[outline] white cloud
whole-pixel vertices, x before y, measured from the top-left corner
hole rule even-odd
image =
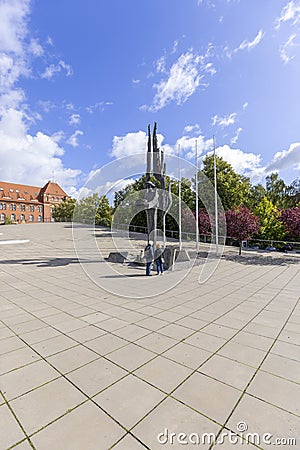
[[[166,55],[162,56],[155,62],[155,67],[157,72],[160,73],[165,73],[166,71]]]
[[[118,158],[138,153],[145,153],[147,148],[147,134],[143,131],[136,132],[132,132],[128,133],[124,136],[114,136],[112,148],[111,152],[111,156]]]
[[[294,25],[298,24],[300,21],[300,1],[293,1],[293,0],[286,4],[286,5],[282,10],[280,16],[276,19],[275,24],[275,28],[277,29],[282,25],[280,24],[292,20]]]
[[[132,82],[134,84],[139,84],[141,80],[139,79],[133,79]]]
[[[60,157],[64,154],[64,149],[58,145],[55,138],[47,135],[39,131],[35,135],[31,135],[28,131],[28,127],[25,123],[23,113],[14,109],[9,109],[1,116],[0,123],[0,165],[1,179],[4,181],[9,181],[26,184],[42,186],[51,178],[53,171],[55,174],[55,178],[61,186],[67,190],[76,183],[76,178],[80,175],[81,171],[64,167]]]
[[[300,143],[292,143],[288,150],[284,150],[275,154],[273,160],[267,165],[266,170],[268,172],[279,170],[291,169],[300,170]]]
[[[31,39],[30,45],[29,46],[29,50],[34,56],[38,57],[43,55],[44,54],[44,50],[42,46],[39,43],[37,39]]]
[[[106,106],[110,106],[114,104],[113,103],[108,101],[100,101],[102,102],[97,102],[93,105],[91,105],[85,108],[86,110],[89,114],[93,114],[96,110],[99,110],[101,112],[103,112],[104,111]]]
[[[197,142],[197,153],[199,157],[204,151],[207,151],[212,148],[213,144],[213,138],[206,139],[203,135],[197,135],[192,137],[188,136],[183,136],[178,139],[176,143],[176,149],[180,144],[180,150],[181,154],[185,153],[185,157],[189,160],[195,159],[196,147],[196,140]]]
[[[248,106],[248,102],[245,102],[242,107],[244,108],[242,109],[246,109]]]
[[[67,142],[67,143],[73,147],[78,147],[79,145],[78,140],[79,136],[82,136],[84,134],[83,131],[79,130],[76,130],[70,137]]]
[[[27,33],[26,23],[29,10],[30,0],[2,0],[0,3],[0,51],[10,52],[16,54],[23,54],[23,47],[22,43]]]
[[[48,35],[46,42],[46,44],[53,47],[54,45],[53,39],[49,36]]]
[[[291,35],[290,35],[288,39],[285,43],[281,45],[279,52],[280,53],[280,57],[285,64],[286,64],[292,60],[295,57],[289,54],[291,49],[296,45],[294,41],[297,35],[295,33]]]
[[[140,106],[139,109],[139,110],[144,111],[148,111],[149,108],[148,105],[144,104]]]
[[[0,115],[4,112],[9,108],[14,108],[12,109],[18,108],[18,107],[25,99],[25,94],[23,90],[19,89],[12,89],[0,95]]]
[[[66,75],[67,76],[71,76],[73,73],[73,71],[70,65],[66,63],[62,60],[61,60],[57,63],[59,64],[52,64],[46,68],[44,72],[41,74],[41,78],[49,79],[53,78],[54,75],[61,72],[63,70],[65,71]]]
[[[208,63],[204,66],[204,70],[211,75],[215,75],[217,72],[214,66],[213,67],[213,63],[209,62],[211,63]]]
[[[130,132],[123,136],[114,136],[113,141],[112,149],[109,155],[116,158],[120,158],[126,156],[130,156],[136,154],[145,154],[147,150],[148,134],[141,130],[137,132]],[[158,133],[157,136],[158,146],[160,147],[167,153],[173,152],[172,147],[168,145],[162,145],[164,140],[164,136]]]
[[[206,60],[209,56],[211,47],[210,45],[205,55],[198,55],[191,50],[181,55],[175,63],[170,68],[167,78],[163,79],[158,83],[154,83],[153,87],[156,91],[152,104],[149,109],[150,111],[155,112],[161,109],[169,103],[175,101],[177,105],[181,105],[186,102],[191,95],[195,92],[203,77],[200,72],[206,71],[212,74],[213,72],[213,68],[212,64],[208,64]]]
[[[236,132],[235,136],[231,139],[231,145],[233,145],[237,143],[239,136],[243,129],[240,127],[239,127]]]
[[[229,145],[224,145],[217,148],[216,151],[217,156],[221,157],[225,160],[232,165],[233,169],[239,173],[245,175],[252,177],[257,175],[257,170],[261,170],[261,156],[253,153],[246,153],[239,149],[232,149]]]
[[[251,50],[257,46],[260,43],[264,36],[264,32],[261,30],[260,29],[258,33],[252,41],[244,40],[239,46],[239,47],[233,50],[233,53],[244,50]]]
[[[227,116],[221,117],[217,115],[216,114],[213,118],[212,116],[212,124],[213,126],[217,125],[223,128],[232,125],[236,122],[237,115],[236,113],[232,113]]]
[[[76,125],[80,124],[81,118],[79,114],[75,114],[75,113],[71,115],[69,119],[69,124],[72,125]]]
[[[195,124],[193,125],[189,125],[185,126],[183,132],[185,133],[189,133],[200,134],[201,132],[201,130],[199,124]]]
[[[180,40],[175,40],[173,44],[172,51],[171,49],[171,54],[177,53],[176,52],[178,47],[179,41]]]
[[[36,112],[31,111],[25,103],[26,95],[23,89],[18,88],[17,84],[21,77],[27,77],[31,75],[33,58],[43,56],[44,50],[37,38],[32,38],[26,24],[29,19],[31,0],[0,0],[0,143],[0,174],[2,181],[8,181],[43,186],[51,177],[54,171],[55,178],[67,192],[74,186],[81,171],[64,167],[61,157],[63,156],[64,150],[59,144],[63,137],[62,132],[58,132],[50,136],[40,131],[30,133],[30,125],[42,117]],[[40,105],[49,110],[54,106],[50,102],[45,102]],[[65,63],[61,62],[61,69],[69,70]]]

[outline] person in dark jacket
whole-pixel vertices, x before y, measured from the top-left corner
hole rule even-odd
[[[156,264],[157,270],[157,275],[163,275],[164,271],[163,263],[163,259],[162,254],[163,252],[159,243],[157,243],[156,248],[154,254],[154,260]]]
[[[151,268],[154,256],[153,247],[153,241],[149,241],[145,248],[144,253],[144,254],[146,261],[146,276],[151,276]]]

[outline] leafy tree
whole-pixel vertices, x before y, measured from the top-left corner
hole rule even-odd
[[[72,221],[73,215],[76,202],[76,199],[71,198],[67,198],[67,199],[61,202],[53,208],[53,210],[52,215],[55,220],[60,222],[65,221]]]
[[[112,216],[112,209],[109,204],[108,198],[104,195],[99,197],[100,196],[96,193],[92,195],[84,198],[80,200],[76,207],[74,211],[74,222],[79,222],[92,224],[104,226],[109,226],[111,222]]]
[[[285,234],[285,229],[283,224],[279,220],[280,212],[276,206],[271,201],[264,197],[262,201],[254,208],[254,213],[260,218],[261,226],[258,234],[261,239],[268,239],[273,240],[280,239],[284,238]]]
[[[114,211],[126,198],[126,197],[135,192],[145,189],[146,176],[144,175],[132,183],[130,183],[122,189],[114,193]],[[156,179],[154,177],[150,179],[154,184],[156,183]]]
[[[250,187],[250,203],[252,207],[257,206],[267,194],[266,190],[262,184],[257,184],[259,185],[254,185]]]
[[[300,207],[300,178],[297,178],[287,187],[286,192],[286,207],[289,208],[296,207]]]
[[[239,253],[241,256],[242,245],[242,241],[250,238],[258,232],[259,228],[259,217],[252,213],[250,209],[240,206],[226,211],[226,215],[227,235],[234,238],[238,239],[240,244]]]
[[[279,219],[284,226],[286,233],[288,238],[293,239],[300,240],[300,207],[294,207],[296,208],[291,208],[284,210],[283,209],[280,213]]]
[[[203,208],[199,209],[198,217],[199,219],[199,233],[205,235],[211,234],[211,224],[210,220],[209,215],[205,209]]]
[[[107,227],[109,227],[111,223],[112,217],[112,208],[109,204],[108,198],[104,195],[100,197],[98,206],[95,218],[95,224]]]
[[[231,165],[220,157],[216,157],[217,187],[217,191],[225,210],[233,208],[234,206],[249,205],[250,189],[250,179],[236,173],[233,169]],[[203,167],[202,172],[209,178],[214,186],[214,155],[206,156],[203,162]],[[201,194],[205,196],[205,193]]]
[[[271,201],[275,206],[279,208],[284,207],[287,191],[287,187],[285,183],[281,178],[280,180],[278,173],[272,173],[272,174],[266,177],[266,187],[267,199]]]

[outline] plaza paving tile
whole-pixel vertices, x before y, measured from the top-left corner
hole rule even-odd
[[[212,433],[217,434],[220,428],[220,426],[202,415],[196,412],[179,402],[171,398],[169,398],[164,401],[156,408],[139,424],[131,431],[144,442],[149,448],[154,449],[166,448],[170,449],[189,448],[198,448],[195,444],[186,445],[178,443],[178,434],[183,433],[189,436],[193,433],[198,434],[202,438],[202,434],[207,433]],[[201,445],[201,448],[206,449],[210,446],[206,437],[206,444]]]
[[[134,372],[137,376],[168,393],[176,387],[180,383],[190,374],[190,370],[188,368],[178,364],[175,362],[163,357],[159,356],[158,357],[150,361]]]
[[[261,370],[265,371],[272,374],[276,375],[296,383],[300,383],[300,366],[299,362],[295,361],[294,360],[273,354],[269,354],[261,366]]]
[[[266,401],[285,410],[300,416],[300,407],[299,402],[293,401],[296,399],[300,399],[300,383],[296,383],[265,372],[259,371],[255,378],[247,390],[247,392],[255,396],[256,397]]]
[[[188,367],[194,369],[200,366],[204,361],[210,357],[212,353],[208,351],[199,348],[185,343],[180,341],[177,345],[163,353],[163,357],[164,356],[172,360]]]
[[[83,405],[75,409],[32,437],[32,441],[37,449],[53,449],[76,450],[91,449],[95,448],[104,449],[108,449],[116,440],[122,436],[124,430],[119,426],[93,403],[89,401]]]
[[[237,432],[237,424],[242,421],[247,425],[247,433],[258,433],[261,440],[265,433],[272,434],[271,445],[262,443],[259,447],[264,448],[279,448],[283,447],[293,449],[299,447],[300,431],[300,418],[274,406],[246,394],[242,399],[233,413],[228,422],[228,426],[232,431]],[[296,445],[290,446],[282,445],[277,447],[274,443],[276,438],[290,438],[296,438]]]
[[[142,417],[150,412],[165,396],[162,392],[143,381],[132,375],[129,375],[108,388],[98,395],[93,398],[96,403],[119,421],[124,426],[128,429],[134,426]]]
[[[87,399],[83,394],[64,379],[62,377],[38,388],[10,402],[16,415],[23,425],[26,432],[30,434],[40,429],[67,412],[71,408],[73,408]]]
[[[144,364],[155,357],[155,353],[149,351],[137,345],[133,344],[128,344],[126,346],[116,350],[106,356],[110,361],[114,362],[126,370],[131,371],[135,370],[140,366]]]
[[[82,391],[88,396],[92,396],[114,383],[118,380],[127,375],[127,371],[126,371],[109,361],[103,358],[99,357],[99,359],[89,363],[84,366],[73,371],[67,374],[67,378]]]
[[[241,395],[241,391],[238,390],[221,382],[199,373],[194,373],[183,385],[173,392],[173,397],[181,401],[185,404],[193,408],[197,411],[218,422],[223,423],[229,413]]]
[[[136,439],[130,434],[126,434],[124,438],[122,438],[119,442],[114,445],[113,449],[116,450],[140,450],[145,449],[144,445],[141,444],[138,439]]]
[[[20,441],[26,437],[24,433],[10,410],[5,404],[0,407],[0,438],[1,448],[5,449],[16,443]]]
[[[18,397],[23,394],[53,379],[60,377],[60,374],[46,362],[42,360],[40,360],[34,363],[12,371],[0,376],[0,389],[4,394],[7,400]]]
[[[102,290],[88,278],[78,262],[73,245],[71,227],[67,224],[36,224],[2,228],[6,239],[30,239],[30,243],[19,246],[3,246],[0,262],[0,447],[5,450],[11,446],[20,450],[76,449],[107,450],[112,447],[121,450],[173,448],[182,448],[183,444],[159,444],[156,435],[167,428],[170,433],[219,433],[222,426],[235,432],[238,421],[246,421],[249,432],[270,433],[278,437],[296,437],[300,446],[300,349],[299,264],[279,265],[247,265],[222,259],[213,276],[204,284],[198,285],[198,267],[193,268],[183,281],[167,293],[151,298],[124,298]],[[212,448],[258,448],[226,442],[221,446],[215,444]],[[137,277],[136,288],[130,287],[133,297],[139,292],[143,277]],[[123,278],[113,278],[113,285],[124,287]],[[164,280],[177,277],[175,272],[165,274]],[[108,251],[110,242],[105,240],[101,242]],[[155,281],[154,276],[147,285],[148,290]],[[196,448],[191,443],[185,448]]]

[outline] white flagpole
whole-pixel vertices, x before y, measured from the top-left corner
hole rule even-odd
[[[213,136],[214,150],[214,190],[215,210],[215,222],[216,242],[216,254],[218,257],[218,246],[219,242],[218,227],[218,213],[217,194],[217,180],[216,161],[216,151],[215,136]]]
[[[195,208],[196,214],[196,248],[197,254],[199,251],[199,212],[198,193],[198,157],[197,140],[195,140],[195,161],[196,171],[195,180],[196,200],[196,210]]]
[[[180,144],[178,144],[178,194],[179,200],[178,211],[178,215],[179,235],[179,249],[181,252],[182,246],[182,233],[181,214],[181,177],[180,158]]]

